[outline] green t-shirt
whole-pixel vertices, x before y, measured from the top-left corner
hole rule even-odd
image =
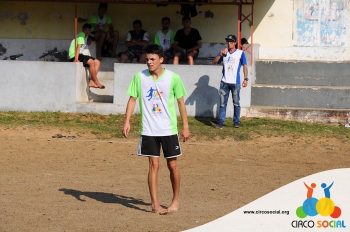
[[[165,51],[171,48],[171,47],[174,42],[175,32],[171,31],[173,30],[168,30],[168,31],[165,35],[161,30],[157,32],[154,39],[154,43],[162,47],[164,51]]]
[[[98,15],[93,15],[89,18],[88,23],[92,25],[92,31],[96,31],[96,26],[102,26],[106,24],[112,24],[112,20],[110,16],[104,15],[105,16],[101,19]]]
[[[87,46],[86,41],[86,37],[84,32],[80,32],[77,36],[77,45],[80,45],[81,46],[80,50],[82,50]],[[69,58],[71,59],[75,57],[75,49],[76,51],[75,46],[76,46],[75,44],[75,40],[74,38],[71,42],[69,50]]]
[[[156,80],[154,80],[148,69],[146,69],[136,74],[133,79],[128,89],[128,95],[139,99],[139,103],[141,115],[141,134],[149,136],[166,136],[173,135],[178,133],[177,125],[176,104],[176,100],[186,95],[186,91],[183,83],[179,75],[169,70],[164,69],[163,74]]]

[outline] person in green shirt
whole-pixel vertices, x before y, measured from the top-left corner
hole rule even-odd
[[[131,127],[130,120],[138,98],[141,114],[141,134],[140,143],[138,147],[138,156],[148,157],[149,161],[149,165],[148,182],[151,199],[152,211],[159,214],[165,214],[179,210],[180,180],[180,171],[177,162],[177,157],[181,155],[182,151],[179,142],[177,125],[176,104],[177,103],[182,122],[183,128],[181,134],[183,142],[187,141],[190,135],[186,110],[184,100],[186,93],[183,83],[179,75],[161,66],[164,60],[163,52],[160,46],[153,44],[146,47],[146,63],[148,68],[136,74],[131,83],[128,90],[129,100],[127,106],[123,130],[123,134],[127,138]],[[168,165],[173,193],[171,204],[166,208],[162,207],[158,198],[158,174],[160,162],[160,150],[161,146]]]
[[[102,55],[107,56],[112,56],[116,57],[116,53],[117,45],[119,38],[119,32],[114,30],[111,17],[106,14],[108,7],[107,3],[100,3],[98,9],[97,15],[93,15],[89,18],[88,23],[92,25],[92,31],[91,35],[95,38],[93,38],[96,42],[96,57],[101,60]]]
[[[90,76],[91,78],[89,82],[88,86],[94,88],[98,88],[102,89],[106,87],[105,86],[99,82],[99,81],[97,77],[100,67],[100,61],[91,56],[85,55],[83,53],[87,48],[87,37],[91,31],[91,25],[87,23],[85,23],[82,28],[82,32],[78,33],[77,38],[72,40],[70,45],[69,52],[69,58],[71,62],[83,62],[83,66],[89,69]]]
[[[162,29],[156,32],[154,40],[154,43],[162,47],[164,54],[164,63],[167,63],[169,59],[172,59],[174,55],[173,48],[175,33],[174,31],[170,29],[170,18],[168,17],[163,17],[161,20]]]

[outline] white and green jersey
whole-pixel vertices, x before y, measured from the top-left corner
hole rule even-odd
[[[171,31],[173,30],[167,30],[169,31],[165,34],[160,30],[155,34],[154,43],[162,47],[164,51],[165,51],[171,48],[171,47],[174,42],[175,32]]]
[[[77,45],[81,45],[79,53],[83,53],[87,48],[87,37],[84,32],[80,32],[77,36],[76,41],[77,39]],[[69,50],[69,58],[71,59],[75,57],[75,53],[76,47],[75,40],[74,38],[71,42]]]
[[[176,103],[178,99],[186,95],[186,91],[179,75],[169,70],[165,69],[162,75],[156,80],[154,80],[148,69],[136,73],[128,89],[128,94],[131,96],[139,99],[139,103],[141,115],[141,134],[149,136],[166,136],[173,135],[178,133],[177,126]]]

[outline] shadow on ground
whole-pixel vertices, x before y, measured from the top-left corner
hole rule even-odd
[[[75,198],[80,201],[87,201],[83,199],[81,199],[81,195],[104,203],[113,203],[122,205],[126,207],[135,209],[146,212],[151,212],[147,210],[139,207],[140,206],[150,206],[151,204],[145,202],[141,199],[138,199],[121,195],[111,193],[97,192],[92,192],[82,191],[71,189],[62,188],[58,190],[64,192],[64,194],[73,196]]]

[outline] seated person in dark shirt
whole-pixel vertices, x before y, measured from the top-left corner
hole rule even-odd
[[[148,32],[142,29],[142,22],[139,20],[134,20],[133,23],[133,30],[130,30],[127,35],[126,41],[126,45],[128,49],[125,53],[119,55],[120,61],[121,63],[125,63],[127,59],[130,63],[134,58],[140,63],[145,63],[145,54],[143,50],[145,46],[147,46],[149,42],[150,38],[150,36]]]
[[[194,59],[198,56],[199,50],[201,46],[201,39],[202,39],[197,29],[191,27],[191,19],[188,17],[183,17],[182,19],[183,29],[179,29],[176,33],[174,40],[174,50],[175,56],[174,54],[173,64],[179,64],[180,59],[187,59],[187,63],[190,65],[194,65]]]

